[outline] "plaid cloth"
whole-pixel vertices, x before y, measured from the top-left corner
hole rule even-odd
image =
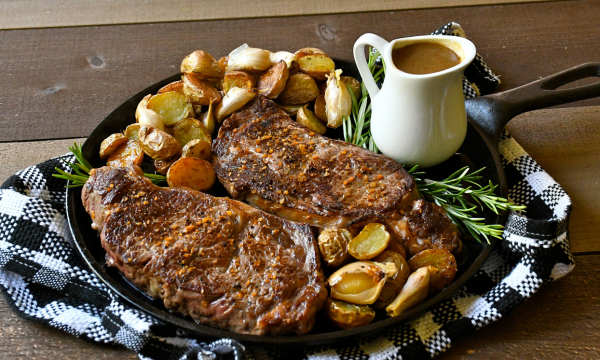
[[[56,158],[20,171],[8,179],[0,188],[0,289],[13,309],[22,317],[60,329],[74,336],[94,342],[121,344],[138,353],[141,359],[275,359],[279,358],[294,359],[418,359],[432,357],[446,350],[460,337],[499,319],[530,297],[544,284],[566,275],[574,266],[568,239],[568,220],[572,203],[564,190],[504,131],[499,147],[509,184],[509,199],[517,204],[527,205],[527,217],[516,213],[509,214],[502,244],[496,247],[482,268],[451,298],[439,304],[413,321],[407,322],[380,335],[361,339],[350,345],[311,347],[292,349],[254,346],[246,348],[229,338],[207,343],[144,313],[110,291],[83,262],[74,246],[65,215],[65,181],[51,177],[55,167],[66,169],[63,163]],[[494,89],[500,82],[478,56],[474,64],[467,72],[464,83],[466,97],[476,96],[485,89]],[[464,36],[459,24],[449,23],[435,32]],[[66,161],[73,161],[72,156],[64,155]]]

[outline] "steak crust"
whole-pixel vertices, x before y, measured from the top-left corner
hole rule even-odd
[[[117,267],[131,282],[154,298],[163,300],[167,308],[192,317],[196,322],[244,333],[263,335],[290,333],[305,334],[313,328],[316,312],[321,309],[327,297],[324,276],[320,267],[316,244],[309,226],[289,221],[263,212],[241,202],[225,198],[217,198],[188,188],[163,188],[153,185],[136,165],[117,169],[105,167],[93,171],[82,192],[83,204],[93,220],[93,226],[99,230],[102,245],[107,253],[107,265]]]

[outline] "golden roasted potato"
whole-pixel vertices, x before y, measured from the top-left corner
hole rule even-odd
[[[383,252],[388,246],[390,239],[390,235],[382,224],[375,223],[367,224],[360,233],[349,242],[348,249],[349,253],[355,258],[359,260],[365,260],[372,259]]]
[[[393,231],[387,231],[390,233],[391,239],[390,237],[390,242],[387,249],[386,250],[394,251],[406,259],[407,256],[406,251],[403,245],[402,244],[402,240],[399,238],[397,236]]]
[[[221,101],[221,94],[209,81],[200,79],[192,74],[185,74],[181,77],[184,84],[183,92],[189,101],[195,104],[208,105],[211,103]]]
[[[317,118],[323,122],[327,123],[327,117],[326,108],[325,97],[322,93],[315,101],[314,106],[314,113]]]
[[[184,58],[181,64],[181,73],[192,73],[200,79],[213,78],[218,78],[222,76],[221,68],[213,56],[208,53],[201,50],[197,50]]]
[[[198,139],[193,139],[186,144],[183,148],[181,157],[192,157],[210,161],[211,155],[211,145],[204,140]]]
[[[292,117],[296,116],[300,108],[306,107],[309,104],[288,105],[290,104],[287,105],[276,103],[276,105],[290,116]]]
[[[176,161],[181,158],[181,153],[177,153],[172,157],[168,159],[164,160],[153,160],[153,164],[156,171],[157,172],[161,174],[166,175],[171,165]]]
[[[121,145],[110,155],[107,162],[107,166],[115,168],[121,167],[125,167],[134,164],[140,166],[143,160],[144,154],[137,140],[129,140],[128,142]]]
[[[325,307],[326,314],[333,324],[343,329],[351,329],[369,324],[375,316],[375,311],[368,306],[351,304],[344,301],[328,298]]]
[[[411,272],[407,261],[399,254],[390,250],[386,250],[375,258],[374,260],[381,263],[394,263],[397,267],[398,270],[395,276],[387,280],[377,300],[373,305],[376,308],[383,308],[390,304],[397,296],[406,282]]]
[[[314,79],[308,75],[300,73],[288,77],[284,90],[278,95],[278,101],[282,104],[303,104],[311,101],[315,99],[319,96],[319,89]]]
[[[225,73],[227,69],[228,60],[228,56],[222,56],[217,62],[222,74],[226,74]]]
[[[214,184],[216,177],[215,171],[210,163],[201,159],[190,157],[181,158],[171,165],[166,176],[168,185],[171,187],[186,187],[200,191],[205,191],[210,189]]]
[[[151,157],[152,159],[163,160],[170,158],[181,151],[181,146],[175,138],[165,132],[150,126],[141,125],[139,131],[139,144],[144,153]]]
[[[183,118],[194,117],[192,105],[186,101],[186,96],[174,91],[152,96],[148,102],[148,109],[152,110],[160,115],[164,125],[170,126]]]
[[[325,96],[327,119],[327,127],[336,128],[343,124],[343,117],[350,115],[352,107],[352,100],[347,86],[341,82],[340,75],[342,71],[338,69],[334,71],[328,76],[327,87],[325,92]]]
[[[99,154],[101,159],[105,160],[118,148],[122,145],[127,143],[129,139],[121,133],[116,133],[111,135],[102,141],[100,148]]]
[[[128,126],[127,127],[124,133],[124,136],[128,138],[130,140],[138,140],[139,138],[139,130],[141,126],[140,124],[136,123],[135,123]]]
[[[287,81],[289,76],[289,70],[284,60],[282,60],[274,65],[268,70],[260,76],[258,83],[258,93],[261,94],[270,99],[274,99],[278,97],[285,87]]]
[[[215,116],[218,122],[222,122],[224,118],[225,118],[241,108],[248,102],[252,99],[257,95],[257,89],[251,89],[239,88],[235,87],[235,88],[230,89],[228,93],[224,96],[222,101],[218,104],[215,110]]]
[[[305,107],[303,107],[298,110],[296,117],[296,121],[316,133],[321,135],[325,134],[327,129],[325,125],[309,110]]]
[[[429,284],[430,274],[427,268],[421,268],[411,274],[405,284],[401,291],[391,304],[386,307],[387,314],[391,316],[398,316],[403,312],[423,302],[427,297],[429,290]]]
[[[212,134],[214,133],[217,125],[217,122],[214,114],[212,102],[209,106],[209,107],[207,112],[203,113],[199,119],[208,131]]]
[[[361,84],[355,78],[348,76],[340,76],[340,80],[346,87],[350,86],[354,95],[358,102],[360,100],[362,92],[361,88]]]
[[[271,52],[261,49],[248,47],[247,43],[233,50],[228,56],[227,71],[237,70],[254,72],[255,71],[266,71],[271,65],[271,59],[270,61]]]
[[[226,94],[228,93],[230,89],[235,87],[242,88],[251,89],[255,87],[255,78],[246,72],[242,71],[230,71],[226,72],[223,81],[223,93]]]
[[[323,229],[318,237],[318,244],[321,255],[328,267],[338,267],[348,262],[351,258],[347,249],[348,244],[351,239],[351,236],[348,230],[344,229],[336,230],[338,229]]]
[[[305,48],[298,50],[295,54],[300,72],[309,75],[318,81],[322,81],[326,79],[326,75],[328,75],[335,69],[335,65],[332,59],[320,49],[314,48]]]
[[[335,299],[347,301],[354,304],[365,305],[371,304],[376,301],[387,279],[393,277],[397,271],[395,264],[391,263],[387,263],[383,264],[369,261],[357,261],[344,266],[336,271],[329,277],[328,282],[331,288],[330,296]]]
[[[184,95],[183,88],[183,81],[179,80],[166,85],[160,89],[158,90],[157,94],[161,94],[173,91],[177,92],[183,95]]]
[[[179,143],[183,147],[189,142],[194,139],[200,139],[205,141],[210,144],[212,143],[211,134],[198,119],[188,118],[180,121],[174,125],[172,130],[173,136]]]
[[[457,263],[453,254],[444,249],[429,249],[420,252],[412,257],[408,260],[408,264],[413,272],[420,268],[430,266],[430,283],[429,292],[432,293],[438,292],[451,283],[455,277],[457,269]]]

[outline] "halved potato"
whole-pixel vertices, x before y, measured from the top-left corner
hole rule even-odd
[[[325,125],[309,110],[305,107],[303,107],[298,110],[296,117],[296,121],[316,133],[321,135],[325,134],[327,129]]]
[[[306,107],[309,104],[297,104],[299,105],[282,104],[276,103],[276,105],[290,116],[292,117],[296,116],[300,108]]]
[[[128,126],[127,127],[124,133],[124,136],[128,138],[130,140],[138,140],[139,138],[139,130],[141,126],[139,123],[135,123]]]
[[[200,139],[205,141],[210,144],[212,143],[211,134],[206,128],[199,120],[191,118],[187,118],[182,120],[173,126],[172,132],[174,137],[179,143],[183,147],[189,142],[194,139]]]
[[[161,174],[166,175],[170,167],[173,163],[181,158],[181,153],[178,153],[168,159],[162,160],[153,160],[153,164],[156,171],[157,172]]]
[[[168,92],[174,91],[184,95],[183,90],[183,81],[179,80],[166,85],[160,89],[158,90],[157,94],[162,94]]]
[[[457,263],[453,254],[444,249],[429,249],[420,252],[412,257],[408,262],[408,264],[413,272],[422,267],[430,267],[430,281],[429,292],[432,293],[440,291],[454,280],[457,269]]]
[[[362,231],[354,238],[350,242],[348,248],[349,253],[355,258],[359,260],[365,260],[372,259],[383,252],[387,247],[390,240],[390,236],[384,225],[376,223],[370,223],[364,227]]]
[[[278,97],[278,101],[282,104],[303,104],[311,101],[315,99],[319,96],[319,89],[314,79],[308,75],[302,73],[298,73],[289,77],[283,90]]]
[[[217,78],[222,76],[221,68],[213,56],[208,53],[201,50],[197,50],[184,58],[181,64],[181,73],[192,73],[201,79],[212,78]]]
[[[137,140],[129,140],[128,142],[121,145],[110,155],[107,162],[107,166],[115,168],[121,167],[125,167],[134,164],[140,166],[143,160],[144,154]]]
[[[381,263],[386,263],[390,262],[395,264],[398,270],[396,275],[394,277],[387,280],[377,300],[373,305],[376,308],[384,308],[394,300],[403,287],[411,273],[409,266],[406,260],[399,254],[390,250],[386,250],[375,258],[374,260]]]
[[[328,267],[338,267],[343,265],[351,259],[347,249],[348,244],[351,239],[351,236],[348,230],[344,229],[323,229],[318,237],[318,246],[322,257]]]
[[[186,187],[200,191],[205,191],[210,189],[214,184],[216,177],[215,171],[210,163],[201,159],[191,157],[181,158],[171,165],[166,176],[169,187]]]
[[[139,130],[139,144],[144,153],[154,159],[161,160],[170,158],[181,151],[181,146],[175,138],[165,132],[150,126],[142,125]]]
[[[192,74],[185,74],[181,77],[184,84],[183,92],[189,101],[195,104],[208,105],[213,102],[217,102],[221,100],[221,94],[209,81],[200,79]]]
[[[127,143],[129,139],[124,135],[119,133],[115,133],[103,140],[101,144],[99,153],[102,160],[106,160],[114,151],[122,145]]]
[[[186,101],[186,96],[173,91],[156,95],[151,97],[148,102],[148,109],[153,110],[161,116],[164,125],[170,126],[182,119],[185,118],[194,116],[192,105]]]
[[[322,94],[315,100],[314,107],[314,113],[317,118],[323,122],[327,123],[326,103],[324,94]]]
[[[285,62],[282,60],[274,65],[268,70],[260,76],[258,83],[258,93],[261,94],[270,99],[275,99],[284,89],[289,76],[289,71],[288,67]]]
[[[345,301],[328,298],[325,308],[327,316],[333,323],[335,325],[343,329],[351,329],[369,324],[375,316],[375,311],[366,305],[357,305],[346,302]]]
[[[210,161],[211,155],[211,145],[207,142],[203,140],[199,139],[193,139],[186,144],[183,148],[181,157],[192,157]]]
[[[295,53],[300,72],[309,75],[318,81],[322,81],[326,79],[326,75],[330,74],[331,71],[335,69],[335,65],[332,59],[320,49],[314,48],[304,48],[299,50]]]
[[[255,78],[246,72],[242,71],[229,71],[225,73],[223,81],[223,93],[227,94],[230,89],[234,87],[250,89],[255,87]]]
[[[251,89],[239,88],[235,87],[235,88],[230,89],[228,93],[224,96],[222,100],[217,106],[215,110],[215,116],[217,121],[221,122],[225,118],[241,108],[248,102],[252,99],[257,95],[257,89]]]
[[[355,78],[348,76],[340,76],[340,81],[345,85],[350,87],[354,95],[358,102],[360,100],[362,92],[361,88],[361,84]]]

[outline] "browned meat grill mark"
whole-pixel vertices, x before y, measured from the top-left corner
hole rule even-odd
[[[313,226],[323,228],[343,228],[358,229],[370,222],[384,222],[393,235],[398,238],[410,254],[429,248],[443,247],[457,254],[462,249],[457,230],[440,206],[423,201],[416,201],[418,196],[413,179],[401,165],[389,157],[373,153],[361,147],[318,135],[291,119],[270,100],[260,96],[255,101],[226,120],[214,142],[212,163],[220,181],[235,199],[244,200],[261,209],[294,221],[305,222]]]
[[[313,325],[316,312],[321,309],[327,296],[324,276],[320,268],[315,241],[309,227],[267,214],[243,203],[225,198],[217,198],[186,188],[162,188],[152,184],[136,165],[126,168],[114,169],[106,167],[94,170],[82,193],[83,204],[99,230],[102,244],[107,253],[107,263],[118,268],[130,281],[153,297],[162,299],[167,308],[190,316],[197,322],[238,332],[263,335],[294,332],[300,334],[308,333]]]

